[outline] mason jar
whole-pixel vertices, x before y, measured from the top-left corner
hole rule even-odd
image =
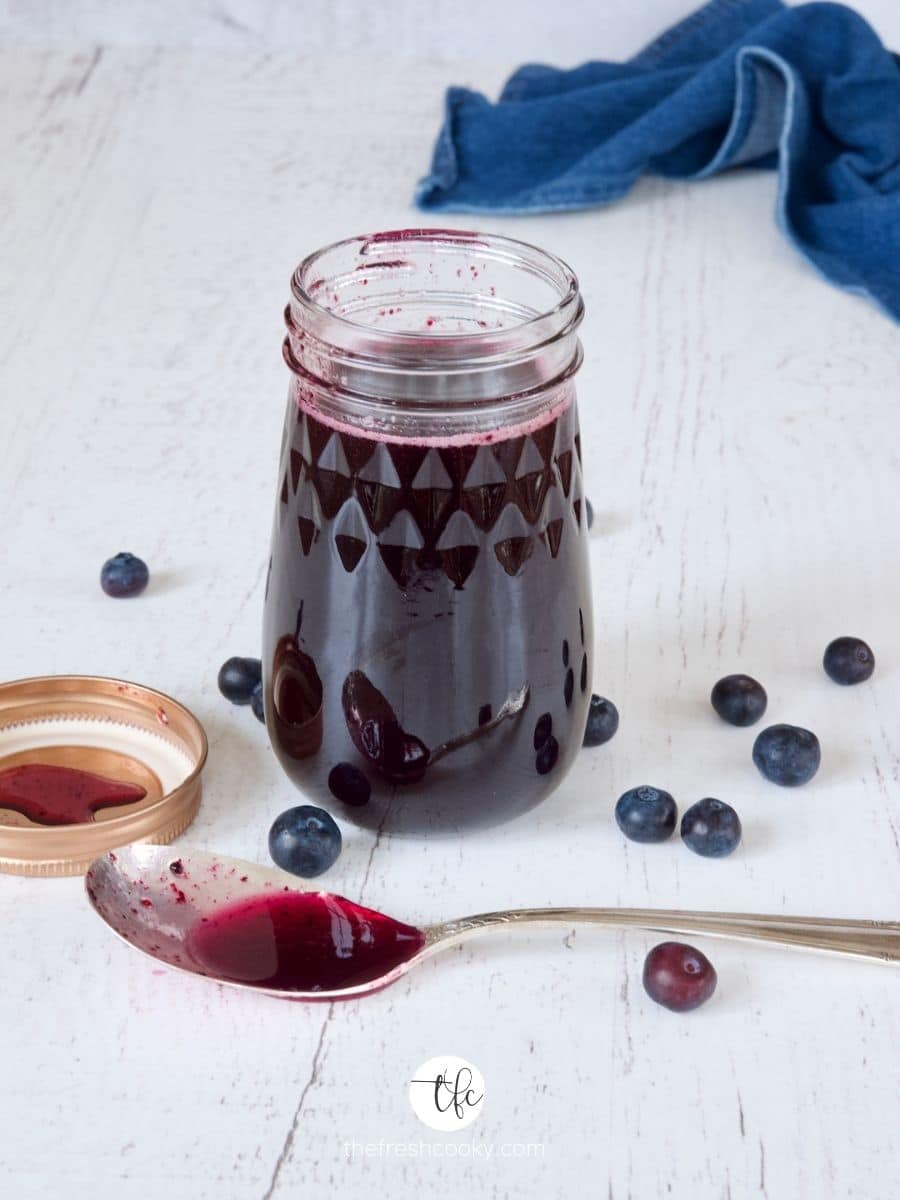
[[[263,659],[266,720],[273,746],[286,772],[309,800],[368,826],[411,831],[496,823],[529,809],[557,787],[581,747],[591,689],[592,615],[575,379],[582,355],[577,333],[584,309],[574,273],[561,259],[525,243],[494,235],[431,229],[380,233],[345,240],[309,255],[293,273],[283,354],[291,372],[266,591]]]

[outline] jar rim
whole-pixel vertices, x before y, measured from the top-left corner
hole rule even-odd
[[[485,422],[500,405],[512,409],[514,397],[532,396],[538,408],[551,389],[570,379],[583,359],[577,332],[585,311],[576,276],[562,259],[526,242],[504,236],[459,230],[422,228],[389,231],[343,239],[308,255],[294,271],[291,282],[292,298],[285,311],[286,337],[282,346],[286,363],[296,377],[329,392],[328,405],[361,405],[360,420],[421,409],[423,424],[469,420],[474,409]]]
[[[579,325],[583,312],[578,280],[572,268],[560,257],[523,240],[503,235],[456,229],[422,227],[386,231],[343,238],[310,253],[298,264],[291,277],[292,298],[315,318],[317,338],[337,346],[346,346],[344,338],[364,337],[377,340],[380,356],[391,358],[394,350],[402,360],[404,349],[419,353],[423,345],[429,345],[431,362],[458,361],[463,348],[467,359],[495,358],[531,347],[547,337],[548,324],[558,333],[568,332]],[[539,275],[557,291],[556,303],[504,328],[478,332],[442,333],[438,336],[428,330],[402,330],[377,327],[344,316],[315,298],[327,280],[323,278],[309,280],[312,273],[326,256],[357,246],[365,269],[379,269],[378,257],[391,247],[412,243],[454,250],[485,251],[490,257],[518,263],[525,269]]]

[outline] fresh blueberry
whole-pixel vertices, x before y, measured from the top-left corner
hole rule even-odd
[[[616,733],[619,723],[619,716],[617,707],[610,701],[595,694],[591,697],[583,742],[586,747],[598,746],[610,740]]]
[[[371,786],[366,776],[355,766],[346,762],[342,762],[333,767],[328,777],[328,785],[333,795],[344,803],[356,807],[361,807],[368,803],[371,793]]]
[[[564,683],[564,698],[566,707],[570,706],[572,701],[574,689],[574,673],[571,667],[566,672]]]
[[[767,696],[763,687],[753,678],[743,674],[733,674],[721,678],[713,687],[710,699],[713,708],[721,719],[735,726],[744,727],[749,726],[757,722],[765,712],[767,704]]]
[[[260,682],[254,689],[251,695],[250,705],[254,714],[260,722],[265,723],[263,684]]]
[[[232,657],[223,664],[218,673],[218,686],[223,695],[234,704],[242,705],[251,704],[256,688],[260,685],[262,672],[260,660],[254,658]]]
[[[826,649],[823,661],[824,670],[834,682],[844,685],[853,685],[867,680],[873,673],[875,666],[875,658],[870,646],[860,638],[845,636],[833,640]]]
[[[717,975],[713,966],[702,952],[686,944],[675,942],[664,942],[653,948],[646,957],[643,974],[643,983],[647,993],[655,1002],[676,1012],[687,1012],[700,1006],[713,995],[717,984]]]
[[[770,781],[783,786],[792,787],[804,784],[814,777],[819,767],[821,759],[820,744],[815,734],[805,729],[785,724],[777,724],[764,729],[756,738],[752,752],[753,761],[763,776]]]
[[[533,740],[535,750],[540,750],[552,733],[552,717],[549,712],[545,712],[538,719],[535,725]]]
[[[676,827],[677,809],[674,799],[667,791],[646,785],[627,790],[618,800],[615,810],[615,817],[620,830],[631,840],[644,843],[654,843],[663,841],[670,837]]]
[[[693,805],[683,815],[681,825],[681,837],[689,848],[702,856],[717,858],[727,856],[735,850],[741,839],[741,823],[735,810],[727,804],[715,798],[704,798]]]
[[[341,851],[342,840],[339,828],[328,812],[314,806],[304,805],[289,809],[278,816],[270,829],[268,842],[270,855],[277,866],[298,876],[310,878],[320,875],[333,865]]]
[[[537,772],[542,775],[548,774],[556,764],[559,752],[559,746],[556,738],[550,734],[537,753],[535,764]]]
[[[585,506],[587,525],[588,530],[590,530],[594,521],[594,513],[593,508],[589,499],[585,498]]]
[[[149,570],[144,561],[129,552],[119,552],[103,564],[100,576],[101,587],[107,595],[118,598],[136,596],[145,589],[149,581]]]

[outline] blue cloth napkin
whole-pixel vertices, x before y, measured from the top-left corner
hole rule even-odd
[[[778,0],[712,0],[626,63],[591,61],[571,71],[527,64],[510,77],[497,104],[468,89],[452,88],[447,92],[445,121],[436,145],[430,174],[420,183],[416,201],[422,209],[506,213],[569,209],[607,203],[623,196],[642,173],[699,180],[730,167],[777,167],[779,179],[776,213],[780,228],[833,284],[868,296],[900,321],[900,60],[885,49],[871,27],[854,11],[836,3],[812,3],[789,9]]]

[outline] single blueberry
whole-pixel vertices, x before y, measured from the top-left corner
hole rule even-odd
[[[732,853],[741,840],[741,823],[735,810],[726,803],[714,798],[704,798],[693,805],[683,815],[681,825],[681,836],[685,843],[695,852],[705,857],[723,857]]]
[[[218,674],[218,686],[222,694],[234,704],[245,705],[252,702],[254,692],[261,682],[262,669],[260,660],[253,658],[231,657],[221,667]]]
[[[306,878],[318,876],[332,866],[341,852],[342,839],[339,827],[326,811],[314,806],[304,805],[289,809],[279,815],[270,829],[268,842],[270,855],[277,866],[296,875]]]
[[[583,742],[583,746],[592,747],[603,744],[611,739],[616,733],[619,723],[619,716],[617,707],[610,701],[595,694],[591,697]]]
[[[149,581],[149,570],[144,561],[129,552],[119,552],[103,564],[100,575],[101,587],[107,595],[118,598],[136,596],[145,589]]]
[[[691,946],[675,942],[665,942],[654,947],[646,957],[643,974],[643,985],[651,999],[675,1012],[686,1012],[696,1008],[711,997],[717,985],[717,975],[715,969],[703,953]]]
[[[263,686],[261,681],[254,689],[251,695],[250,705],[254,714],[260,722],[265,723],[264,702]]]
[[[566,672],[564,683],[564,698],[566,707],[570,706],[572,701],[574,690],[574,673],[571,667]]]
[[[368,803],[371,795],[371,786],[366,776],[354,765],[346,762],[342,762],[333,767],[328,777],[328,786],[334,796],[346,804],[357,807],[361,807]]]
[[[615,817],[620,830],[631,840],[644,843],[654,843],[663,841],[670,837],[676,827],[677,809],[674,799],[667,791],[646,785],[627,790],[619,799],[615,808]]]
[[[762,717],[767,707],[767,696],[763,687],[753,678],[743,674],[733,674],[721,678],[713,687],[710,698],[712,706],[721,719],[735,726],[744,727],[752,725]]]
[[[757,737],[753,746],[752,755],[754,763],[765,778],[782,786],[792,787],[804,784],[814,777],[819,767],[821,758],[820,744],[815,734],[808,730],[785,724],[777,724],[764,729]]]
[[[533,740],[535,750],[540,750],[552,733],[552,717],[549,712],[545,712],[538,719],[535,725]]]
[[[559,746],[555,737],[550,734],[537,753],[535,763],[537,772],[542,775],[548,774],[555,767],[559,753]]]
[[[587,523],[587,527],[590,531],[594,521],[594,512],[590,500],[585,497],[585,507]]]
[[[850,636],[844,636],[833,640],[827,647],[824,655],[823,664],[825,671],[834,682],[843,685],[853,685],[867,680],[873,673],[875,666],[875,657],[870,647],[862,639]]]

